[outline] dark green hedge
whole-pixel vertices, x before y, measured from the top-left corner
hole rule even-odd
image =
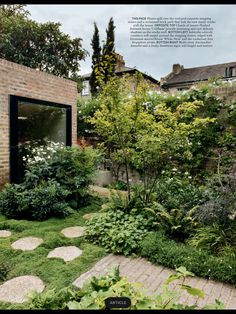
[[[234,284],[236,287],[236,259],[231,256],[218,257],[210,255],[206,252],[182,243],[178,243],[173,240],[167,239],[160,233],[154,232],[146,236],[141,245],[141,255],[153,262],[167,267],[174,268],[181,266],[185,266],[187,270],[193,272],[197,276]]]

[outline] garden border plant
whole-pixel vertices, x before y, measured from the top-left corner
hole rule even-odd
[[[30,304],[30,309],[64,309],[79,310],[92,309],[103,310],[107,309],[105,300],[110,297],[128,297],[131,301],[131,305],[126,309],[131,310],[156,309],[165,309],[169,310],[178,309],[200,309],[196,304],[191,305],[182,304],[179,300],[181,290],[185,290],[188,294],[197,298],[204,298],[205,294],[202,290],[185,284],[186,277],[195,275],[191,272],[187,271],[185,267],[181,267],[177,268],[174,274],[170,276],[162,286],[162,290],[160,293],[149,296],[140,283],[130,283],[126,277],[120,276],[119,267],[115,267],[109,271],[107,275],[94,276],[85,282],[82,288],[77,290],[73,289],[64,289],[57,292],[55,290],[51,290],[42,295],[37,293],[32,296]],[[224,304],[216,299],[214,304],[209,304],[204,306],[203,309],[224,309]],[[169,287],[170,283],[178,280],[179,289],[178,291],[174,291]],[[115,309],[111,307],[110,309]]]
[[[183,243],[177,243],[176,241],[169,239],[160,232],[153,232],[146,236],[141,245],[141,255],[152,262],[166,267],[175,268],[181,266],[185,267],[196,275],[205,278],[222,281],[223,282],[233,284],[236,288],[236,261],[234,256],[222,256],[218,257],[210,254],[206,251],[199,249]]]
[[[49,150],[41,147],[38,148],[33,156],[29,156],[24,181],[19,184],[7,184],[5,188],[0,194],[0,212],[10,218],[22,219],[43,220],[52,217],[64,217],[73,212],[72,208],[75,210],[89,201],[89,192],[88,188],[96,169],[100,156],[98,151],[89,147],[62,147],[53,145]]]

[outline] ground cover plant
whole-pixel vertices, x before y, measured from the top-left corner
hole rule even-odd
[[[235,285],[236,285],[236,264],[235,255],[232,255],[230,251],[226,254],[222,256],[216,256],[203,249],[194,247],[180,242],[177,243],[175,240],[167,238],[162,232],[153,232],[146,236],[141,245],[141,255],[153,262],[168,267],[173,268],[181,266],[185,267],[190,271],[194,272],[197,276],[229,283]]]

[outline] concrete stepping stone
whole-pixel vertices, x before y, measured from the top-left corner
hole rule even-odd
[[[33,250],[39,246],[39,245],[43,243],[43,239],[35,237],[25,237],[16,241],[11,244],[12,248],[17,250],[28,251]]]
[[[36,291],[40,293],[44,290],[45,286],[42,280],[36,276],[27,275],[25,276],[16,277],[12,279],[7,281],[3,284],[0,287],[0,301],[4,302],[15,303],[23,303],[27,301],[28,299],[29,294],[33,292],[34,291]]]
[[[82,250],[81,250],[75,246],[62,246],[64,247],[60,247],[53,249],[55,250],[50,251],[47,257],[50,258],[60,258],[64,260],[65,262],[74,260],[74,259],[78,257],[82,254]]]
[[[90,213],[83,215],[83,217],[85,220],[89,220],[95,216],[97,214],[95,213]]]
[[[75,226],[73,227],[69,227],[62,230],[61,232],[65,237],[69,238],[73,238],[82,237],[84,235],[85,227],[79,226]]]
[[[10,237],[12,233],[10,231],[6,230],[0,230],[0,238],[3,237],[3,238],[8,237]]]

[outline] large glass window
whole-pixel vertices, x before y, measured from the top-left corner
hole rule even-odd
[[[57,143],[61,145],[71,145],[71,110],[70,106],[65,106],[58,104],[51,103],[43,101],[26,99],[21,97],[11,96],[10,108],[11,134],[11,182],[19,182],[23,180],[27,158],[32,157],[37,148],[47,146],[51,143]]]

